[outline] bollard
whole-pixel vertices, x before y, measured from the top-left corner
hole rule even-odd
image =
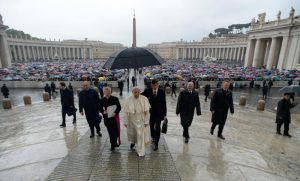
[[[263,100],[259,100],[257,104],[257,110],[262,111],[264,111],[265,107],[265,101]]]
[[[77,88],[77,96],[79,96],[79,95],[82,90],[82,88]]]
[[[31,100],[31,97],[29,96],[23,96],[24,105],[31,105],[32,104]]]
[[[45,102],[50,101],[49,93],[48,92],[44,92],[43,95],[43,101]]]
[[[239,106],[240,105],[241,106],[245,106],[246,104],[246,97],[244,96],[240,96]]]
[[[6,98],[4,98],[3,101],[3,108],[6,109],[11,109],[12,107],[10,99]]]
[[[180,92],[181,92],[185,90],[184,88],[180,88]]]
[[[170,87],[166,87],[165,89],[165,93],[166,95],[170,95],[171,93],[171,88]]]
[[[210,91],[208,98],[212,98],[213,97],[215,92],[214,91]]]

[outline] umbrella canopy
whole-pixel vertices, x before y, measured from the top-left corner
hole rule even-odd
[[[279,90],[280,93],[299,93],[300,91],[300,86],[298,85],[292,85],[284,87]]]
[[[109,57],[109,58],[104,65],[103,68],[108,69],[117,69],[134,68],[138,68],[156,65],[160,65],[164,63],[165,61],[156,53],[149,49],[145,48],[139,48],[135,47],[133,48],[128,48],[115,53]]]

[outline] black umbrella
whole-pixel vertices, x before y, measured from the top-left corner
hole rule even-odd
[[[108,69],[122,69],[133,68],[137,69],[138,68],[156,65],[160,65],[164,63],[165,62],[158,54],[151,50],[146,48],[139,48],[136,47],[132,48],[128,48],[115,53],[109,57],[109,58],[104,65],[103,68]]]
[[[279,90],[280,93],[299,93],[300,91],[300,86],[298,85],[292,85],[284,87]]]

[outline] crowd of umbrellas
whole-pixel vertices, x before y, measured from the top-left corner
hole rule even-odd
[[[253,81],[270,80],[276,81],[295,80],[300,80],[300,71],[294,70],[280,70],[276,69],[272,70],[268,70],[263,68],[244,67],[241,63],[230,61],[215,61],[210,63],[202,61],[175,61],[167,61],[161,66],[157,66],[147,67],[143,69],[144,74],[147,79],[171,80],[173,81],[184,80],[188,80],[192,78],[205,81],[209,80],[213,81],[217,81],[225,79],[228,79],[236,81],[248,81],[255,80]]]
[[[263,68],[251,68],[244,67],[241,63],[229,61],[217,61],[213,62],[195,61],[182,61],[170,60],[161,65],[152,66],[142,68],[146,79],[151,79],[155,78],[161,80],[189,80],[191,77],[199,80],[209,80],[216,81],[224,79],[230,79],[236,81],[248,81],[253,80],[257,81],[264,80],[268,80],[272,79],[273,81],[290,80],[300,80],[300,71],[294,70],[281,70],[275,69],[271,70],[267,70]],[[0,68],[0,80],[5,81],[18,81],[22,80],[31,81],[53,81],[57,80],[62,81],[78,81],[87,80],[112,81],[119,80],[124,75],[125,69],[118,69],[108,70],[103,68],[105,61],[80,61],[51,62],[18,63],[13,64],[12,68]]]
[[[85,61],[75,61],[53,62],[45,62],[23,63],[17,63],[13,64],[11,68],[0,68],[0,80],[7,81],[19,81],[23,80],[28,81],[53,81],[57,80],[62,81],[72,81],[93,80],[97,79],[100,81],[114,81],[120,79],[124,73],[125,70],[107,70],[102,68],[104,61]]]

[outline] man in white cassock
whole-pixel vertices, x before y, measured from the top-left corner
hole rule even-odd
[[[150,129],[148,125],[149,125],[150,114],[149,112],[150,108],[150,104],[148,100],[145,96],[141,95],[140,94],[140,90],[137,86],[132,89],[132,95],[125,100],[123,108],[124,116],[125,121],[124,122],[125,127],[127,127],[127,131],[128,141],[131,142],[130,148],[133,149],[136,145],[136,151],[139,156],[145,156],[145,147],[150,144]]]

